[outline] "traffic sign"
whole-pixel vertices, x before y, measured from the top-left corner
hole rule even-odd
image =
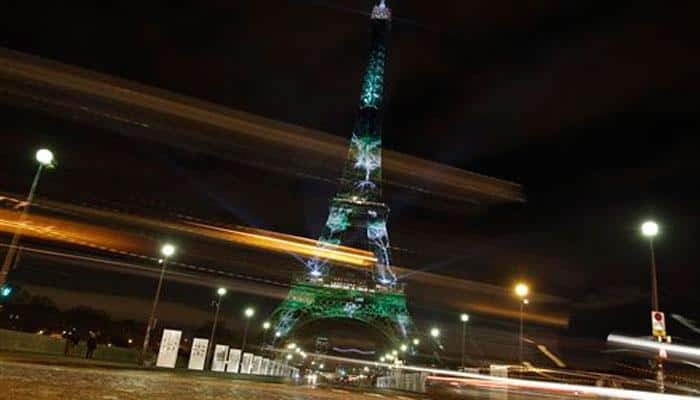
[[[652,335],[656,337],[664,338],[666,336],[665,317],[663,312],[657,311],[652,311],[651,313],[652,331]]]

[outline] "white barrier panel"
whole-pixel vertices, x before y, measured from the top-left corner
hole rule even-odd
[[[176,364],[179,347],[182,331],[174,330],[164,329],[157,358],[156,366],[170,368],[174,368]]]
[[[228,350],[229,346],[225,345],[221,345],[217,344],[215,347],[214,353],[212,358],[211,367],[211,371],[224,372],[227,360]]]
[[[255,355],[252,362],[251,374],[258,375],[262,375],[261,370],[262,358],[263,357]]]
[[[254,355],[251,353],[243,353],[240,370],[240,373],[245,374],[249,374],[251,373],[252,363]]]
[[[203,370],[205,365],[206,358],[208,347],[208,339],[198,338],[194,338],[192,344],[188,365],[188,369],[195,370]]]
[[[270,375],[270,361],[268,358],[264,358],[262,359],[261,368],[261,374],[266,376]]]
[[[239,373],[239,368],[241,357],[241,349],[230,348],[229,353],[228,362],[226,366],[226,372],[233,373]]]

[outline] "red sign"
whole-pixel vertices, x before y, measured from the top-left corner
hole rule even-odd
[[[664,338],[666,335],[665,321],[665,317],[663,312],[655,311],[651,312],[652,331],[652,335],[656,337]]]

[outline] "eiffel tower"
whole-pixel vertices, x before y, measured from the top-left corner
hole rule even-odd
[[[386,45],[390,29],[391,11],[382,0],[373,7],[371,15],[371,46],[368,64],[363,77],[359,108],[352,133],[348,155],[337,193],[332,199],[327,220],[317,244],[319,248],[334,248],[342,244],[371,251],[376,261],[372,269],[364,272],[340,271],[331,267],[328,260],[320,257],[313,257],[305,261],[306,272],[302,277],[293,281],[288,296],[271,315],[275,328],[275,341],[284,340],[303,325],[321,319],[351,319],[373,327],[381,332],[392,345],[413,346],[409,341],[414,328],[407,309],[404,291],[391,267],[391,258],[387,224],[389,209],[382,201],[381,184],[381,128],[385,81]]]

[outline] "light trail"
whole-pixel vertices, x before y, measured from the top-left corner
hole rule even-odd
[[[157,231],[167,231],[220,241],[287,255],[327,258],[341,267],[365,270],[373,266],[376,259],[369,251],[343,246],[325,248],[318,246],[315,239],[241,226],[222,227],[188,216],[180,215],[178,221],[166,221],[87,206],[81,206],[47,200],[33,202],[34,211],[21,227],[25,236],[57,242],[65,242],[91,249],[138,257],[156,244],[156,239],[133,233],[134,229],[141,233],[145,228]],[[407,275],[407,280],[443,292],[450,290],[474,293],[474,298],[490,299],[490,303],[474,300],[468,303],[449,297],[432,296],[432,303],[515,320],[519,318],[518,310],[496,304],[494,299],[510,298],[510,291],[500,287],[419,271]],[[0,231],[14,232],[18,222],[17,216],[21,201],[11,194],[2,194],[0,200],[12,204],[14,211],[0,208]],[[539,324],[565,327],[569,323],[566,315],[528,311],[524,316],[525,320]],[[118,224],[126,228],[118,230],[99,225],[72,221],[68,218],[39,214],[39,210],[66,215],[72,218],[89,219],[101,223]],[[542,301],[560,303],[561,300],[542,294],[537,297]],[[412,270],[396,266],[391,266],[397,273],[403,274]],[[212,272],[207,268],[201,272]]]
[[[491,388],[526,389],[564,393],[576,396],[589,395],[618,399],[637,400],[685,400],[696,399],[696,397],[657,393],[645,391],[633,390],[554,382],[509,378],[432,368],[404,365],[399,365],[318,354],[306,353],[312,358],[332,361],[416,372],[422,372],[437,375],[427,377],[431,380],[469,384]],[[271,349],[275,352],[290,353],[289,351],[280,349]]]
[[[365,268],[373,266],[376,260],[370,252],[343,246],[318,247],[311,239],[303,238],[256,229],[247,229],[253,232],[225,228],[191,222],[182,224],[156,221],[150,222],[160,224],[164,228],[216,239],[280,253],[292,253],[309,257],[316,256],[337,262]],[[21,222],[15,217],[16,212],[0,209],[0,231],[11,233],[18,231],[24,236],[56,241],[66,241],[83,246],[116,251],[126,248],[133,251],[140,248],[141,243],[136,236],[123,232],[117,232],[89,224],[74,222],[64,219],[33,214]]]
[[[606,340],[610,343],[627,346],[634,348],[648,350],[653,350],[657,355],[662,350],[666,352],[669,357],[674,356],[681,359],[685,357],[689,357],[696,360],[700,360],[700,348],[674,344],[653,341],[624,336],[620,335],[610,334]]]

